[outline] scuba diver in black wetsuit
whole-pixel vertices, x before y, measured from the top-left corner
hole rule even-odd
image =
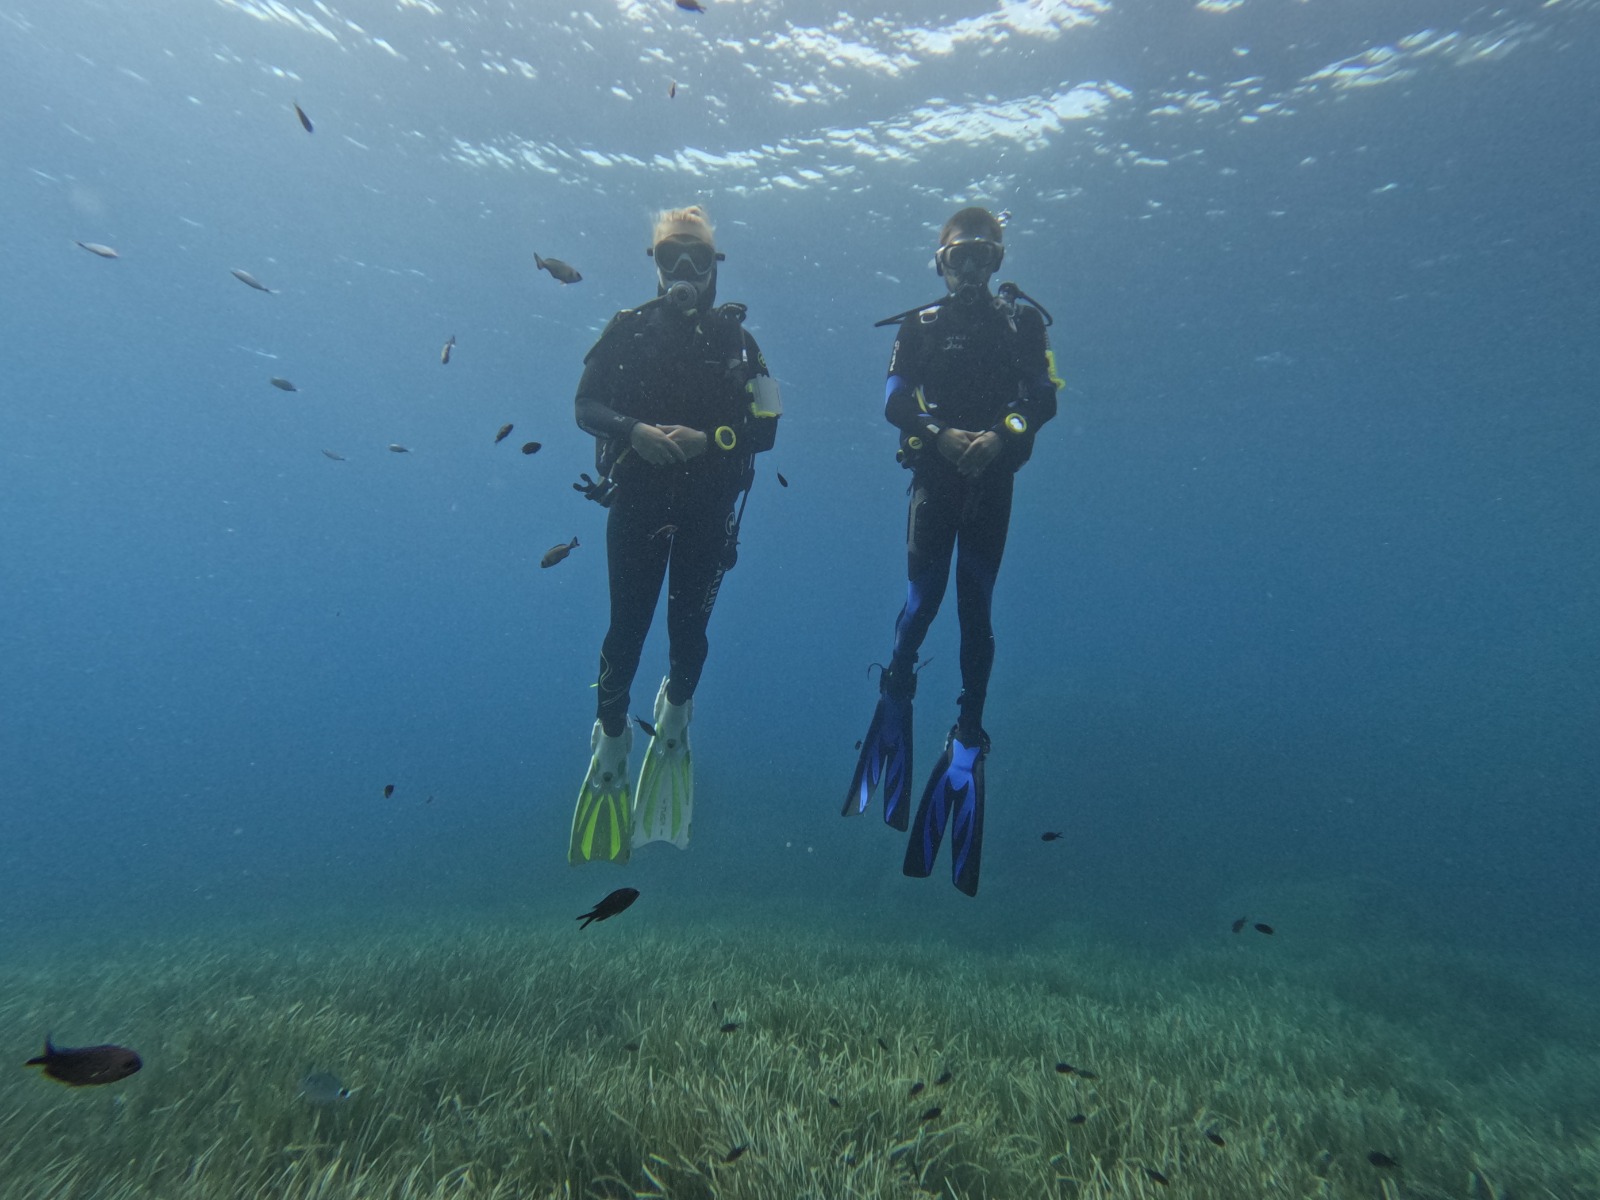
[[[904,863],[905,875],[929,876],[947,824],[952,828],[952,875],[956,887],[971,896],[978,890],[982,835],[985,759],[991,742],[981,723],[994,652],[990,602],[1008,531],[1015,472],[1028,460],[1039,427],[1056,415],[1059,383],[1045,330],[1050,320],[1044,309],[1009,282],[991,294],[988,282],[1003,260],[1003,226],[987,210],[971,206],[956,213],[943,227],[935,261],[949,294],[931,304],[878,323],[900,326],[889,365],[885,415],[901,432],[900,462],[913,471],[908,529],[908,593],[896,623],[892,657],[880,677],[880,698],[846,798],[845,813],[866,811],[874,789],[883,784],[886,822],[901,831],[908,827],[912,754],[912,711],[918,652],[941,604],[955,554],[962,685],[958,717],[920,799]]]
[[[568,861],[627,861],[632,847],[658,840],[688,844],[693,795],[688,733],[694,693],[708,652],[706,629],[724,574],[734,565],[743,504],[754,477],[753,455],[772,448],[782,404],[756,342],[742,326],[744,305],[715,306],[718,254],[709,220],[699,207],[663,212],[656,222],[652,247],[659,283],[657,299],[615,316],[587,355],[574,406],[579,426],[597,438],[597,482],[585,474],[575,488],[608,508],[607,550],[611,616],[601,652],[592,757],[575,810]],[[669,672],[656,695],[652,735],[635,793],[629,784],[630,689],[668,570]]]

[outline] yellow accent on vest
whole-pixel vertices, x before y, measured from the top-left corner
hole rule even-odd
[[[714,438],[717,446],[724,451],[731,451],[737,444],[736,433],[728,426],[721,426],[714,431]]]

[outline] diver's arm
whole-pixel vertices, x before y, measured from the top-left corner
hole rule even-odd
[[[742,330],[744,358],[750,366],[751,377],[745,387],[738,418],[708,433],[707,451],[713,454],[753,455],[771,450],[775,444],[777,426],[782,410],[776,382],[772,380],[759,346],[748,330]]]
[[[638,421],[612,407],[613,395],[612,381],[617,369],[617,363],[607,342],[620,320],[620,315],[613,318],[586,356],[584,370],[578,386],[574,402],[575,418],[580,428],[596,438],[627,440]]]
[[[923,373],[920,327],[914,323],[916,313],[902,321],[891,355],[885,392],[885,418],[905,435],[935,442],[946,429],[923,408],[918,396]]]
[[[989,431],[1001,442],[1000,451],[1015,471],[1031,456],[1034,440],[1040,428],[1058,414],[1057,391],[1059,384],[1042,318],[1034,308],[1023,308],[1017,315],[1022,342],[1018,356],[1019,379],[1018,396],[1008,404],[1000,419]]]

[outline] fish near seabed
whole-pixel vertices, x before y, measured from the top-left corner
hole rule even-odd
[[[98,243],[86,243],[78,240],[75,244],[93,254],[106,259],[117,259],[121,256],[116,250],[106,245]]]
[[[570,554],[571,550],[578,547],[579,542],[576,536],[569,543],[553,546],[542,556],[540,564],[541,568],[548,568],[557,564],[565,559]]]
[[[352,1098],[353,1093],[336,1074],[328,1072],[313,1072],[308,1074],[300,1081],[299,1090],[301,1096],[310,1104],[320,1107],[330,1107],[338,1105]]]
[[[552,277],[564,284],[576,283],[582,280],[581,274],[571,266],[562,260],[551,258],[543,258],[535,251],[536,269],[547,270]]]
[[[230,274],[251,288],[271,294],[277,294],[274,290],[268,287],[250,273],[241,269],[232,269]]]
[[[624,887],[611,892],[590,910],[576,919],[583,922],[579,929],[585,929],[590,923],[607,919],[627,909],[639,897],[639,890],[629,887]]]
[[[107,1084],[128,1077],[141,1069],[142,1061],[136,1052],[124,1047],[108,1044],[77,1048],[56,1048],[47,1034],[44,1054],[27,1061],[26,1066],[42,1066],[45,1075],[70,1086],[87,1086]]]

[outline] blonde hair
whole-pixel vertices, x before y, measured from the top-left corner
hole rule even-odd
[[[656,216],[652,238],[652,245],[658,244],[666,238],[674,236],[690,236],[715,248],[713,227],[707,214],[699,205],[661,211]]]

